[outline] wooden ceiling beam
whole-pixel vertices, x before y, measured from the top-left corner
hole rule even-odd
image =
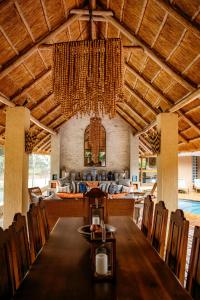
[[[112,11],[110,10],[98,10],[94,9],[93,11],[92,9],[92,15],[95,16],[104,16],[102,17],[108,16],[112,16],[114,15]],[[79,15],[77,16],[83,15],[90,16],[90,10],[88,9],[71,9],[70,12],[70,14],[75,15]]]
[[[200,33],[198,29],[189,21],[181,14],[177,12],[177,8],[176,10],[165,1],[161,0],[152,0],[157,3],[158,7],[159,6],[167,12],[174,18],[186,28],[190,31],[198,38],[200,38]]]
[[[119,107],[124,113],[126,115],[131,119],[133,123],[135,128],[138,130],[142,130],[142,126],[139,125],[131,115],[130,113],[131,111],[129,107],[130,106],[127,106],[128,110],[128,111],[123,109],[125,108],[121,106],[124,104],[118,104],[117,107]]]
[[[165,71],[171,76],[178,82],[183,86],[190,91],[193,91],[196,87],[197,86],[193,85],[186,80],[179,74],[170,67],[164,60],[157,56],[153,50],[143,42],[140,40],[132,33],[128,30],[115,18],[111,16],[104,16],[104,18],[108,21],[115,27],[121,31],[131,42],[135,43],[143,48],[146,54],[155,62]]]
[[[131,102],[130,100],[126,100],[128,101],[124,103],[131,109],[132,113],[146,125],[150,125],[149,124],[136,110],[132,107]]]
[[[155,87],[151,84],[153,83],[148,82],[148,80],[143,77],[133,66],[131,66],[126,62],[125,61],[125,65],[128,71],[131,73],[144,84],[161,98],[162,98],[162,100],[166,103],[171,106],[172,105],[172,101],[165,97],[165,95]]]
[[[44,142],[48,139],[49,139],[51,135],[49,133],[38,142],[36,144],[34,148],[35,150],[35,148],[39,148],[42,143],[43,145],[43,141]]]
[[[151,149],[149,149],[149,148],[140,138],[139,142],[144,150],[149,153],[152,153]]]
[[[199,88],[190,94],[184,97],[175,103],[175,105],[169,109],[170,112],[174,112],[189,104],[190,103],[194,100],[198,98],[200,98],[200,88]]]
[[[30,121],[37,125],[37,126],[54,135],[55,134],[57,133],[54,131],[50,128],[49,128],[45,125],[40,122],[34,117],[30,114]],[[0,102],[4,103],[5,104],[10,107],[15,107],[15,104],[8,99],[10,98],[8,98],[1,93],[0,96]]]
[[[137,132],[137,130],[133,125],[132,121],[129,120],[129,118],[127,119],[125,114],[123,110],[121,109],[119,108],[121,107],[117,107],[117,112],[120,117],[127,123],[131,126],[135,133]]]
[[[7,75],[13,68],[15,68],[21,64],[24,60],[25,59],[32,55],[38,48],[38,46],[42,43],[47,43],[51,41],[55,36],[64,30],[71,25],[74,21],[78,20],[79,16],[80,15],[74,15],[69,18],[61,25],[49,33],[43,38],[38,42],[36,43],[24,53],[17,56],[15,61],[11,64],[1,71],[0,75],[0,79]]]
[[[200,88],[199,88],[190,94],[184,97],[176,103],[173,106],[169,101],[158,89],[151,84],[145,79],[132,67],[127,63],[125,65],[127,69],[128,70],[138,79],[145,85],[153,92],[155,93],[162,99],[171,106],[167,111],[172,112],[176,112],[192,127],[199,133],[199,129],[197,125],[188,118],[180,109],[181,108],[188,104],[197,98],[200,97]]]
[[[139,102],[142,104],[155,115],[156,115],[160,112],[155,108],[148,102],[144,99],[143,99],[137,94],[135,90],[133,90],[127,82],[125,82],[125,86],[127,89],[138,101]]]

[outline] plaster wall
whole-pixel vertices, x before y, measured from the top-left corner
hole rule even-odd
[[[129,169],[130,163],[130,143],[129,138],[130,130],[130,126],[123,121],[118,115],[114,119],[102,118],[102,124],[106,131],[106,167],[97,167],[97,169],[108,170],[122,170]],[[79,118],[73,117],[61,127],[60,132],[61,143],[60,150],[60,155],[61,169],[65,167],[67,171],[68,170],[82,171],[82,170],[91,168],[93,167],[84,167],[84,132],[90,121],[89,118]]]

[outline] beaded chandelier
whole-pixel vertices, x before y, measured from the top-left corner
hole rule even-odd
[[[91,147],[92,153],[92,160],[94,164],[97,164],[99,161],[100,142],[101,138],[101,118],[97,117],[94,117],[90,119],[90,124],[89,139],[89,143]]]
[[[115,39],[88,40],[59,43],[54,44],[53,49],[53,61],[54,65],[53,80],[54,96],[57,103],[61,105],[61,110],[64,115],[66,115],[67,119],[76,114],[80,116],[89,115],[107,115],[111,118],[115,117],[116,109],[116,104],[122,96],[122,85],[123,81],[122,74],[123,74],[122,67],[122,47],[121,40],[117,38]]]

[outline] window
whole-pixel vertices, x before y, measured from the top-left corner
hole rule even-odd
[[[31,187],[37,186],[42,187],[48,185],[50,178],[50,156],[48,155],[32,154],[30,155],[29,156],[29,177],[28,186]]]
[[[98,159],[98,163],[94,163],[92,157],[92,148],[89,142],[90,125],[86,128],[84,138],[84,166],[102,166],[100,167],[106,166],[106,133],[105,129],[101,124],[100,137],[100,141],[99,146],[100,144]]]

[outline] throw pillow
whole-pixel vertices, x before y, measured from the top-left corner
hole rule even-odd
[[[109,194],[114,194],[118,193],[118,186],[115,184],[110,184],[108,191]]]
[[[122,192],[123,193],[129,193],[130,189],[129,187],[123,185]]]
[[[87,187],[85,183],[81,182],[79,184],[79,192],[82,193],[86,193],[87,191]]]
[[[120,185],[126,186],[129,187],[130,185],[130,181],[131,183],[130,179],[120,179],[118,183]]]
[[[65,177],[63,178],[58,179],[58,182],[61,187],[63,187],[67,185],[68,182],[69,184],[68,177]]]

